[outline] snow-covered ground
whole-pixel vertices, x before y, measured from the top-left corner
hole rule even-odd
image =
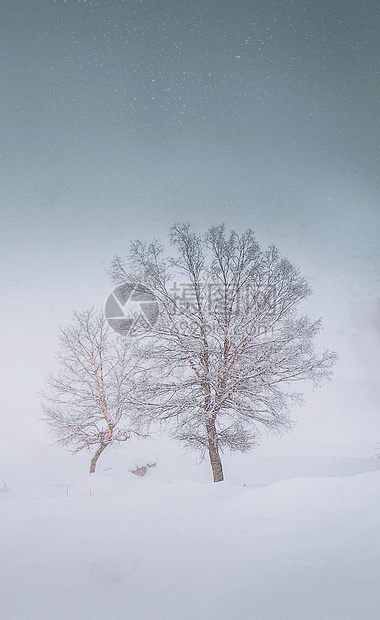
[[[380,605],[380,526],[380,461],[373,459],[319,456],[315,457],[225,456],[226,483],[211,484],[209,466],[162,438],[151,441],[131,443],[126,450],[102,455],[95,475],[87,474],[88,458],[85,454],[74,457],[38,441],[27,441],[17,457],[3,452],[0,465],[7,486],[0,495],[1,510],[1,618],[15,620],[106,620],[230,619],[291,620],[378,620]],[[157,462],[142,478],[129,471],[148,462]]]

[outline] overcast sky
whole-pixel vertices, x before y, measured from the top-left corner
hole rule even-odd
[[[15,388],[15,366],[40,345],[42,351],[53,351],[52,332],[75,309],[101,304],[112,285],[104,271],[115,252],[126,252],[130,239],[163,235],[174,221],[189,220],[199,229],[225,220],[228,228],[255,230],[260,241],[276,243],[313,280],[318,293],[330,272],[331,289],[340,290],[342,274],[350,280],[354,296],[379,298],[379,249],[380,227],[379,188],[379,9],[377,0],[176,0],[2,0],[0,4],[1,80],[1,277],[7,303],[1,308],[2,330],[13,364],[8,379]],[[331,308],[331,298],[327,295],[326,306]]]
[[[324,217],[336,209],[341,215],[343,193],[353,196],[357,208],[377,215],[379,188],[379,12],[377,0],[299,0],[205,0],[181,2],[155,0],[5,0],[1,2],[2,128],[2,207],[17,236],[27,227],[64,235],[97,231],[114,233],[133,221],[133,232],[139,233],[151,222],[153,230],[187,214],[201,219],[219,219],[216,203],[222,201],[220,217],[241,204],[245,216],[236,223],[259,229],[260,222],[254,218],[254,209],[285,211],[288,220],[309,216],[319,207]],[[189,211],[189,202],[196,202],[195,211]]]

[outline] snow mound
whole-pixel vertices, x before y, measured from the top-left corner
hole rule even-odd
[[[16,620],[66,620],[71,617],[87,620],[166,620],[171,617],[186,620],[227,620],[231,618],[269,620],[358,620],[377,620],[380,601],[378,586],[380,575],[379,556],[380,464],[377,460],[321,457],[277,458],[242,457],[224,458],[228,482],[212,484],[207,463],[194,464],[194,455],[187,455],[165,442],[157,441],[147,445],[135,444],[129,453],[107,454],[95,475],[86,474],[88,455],[79,455],[74,459],[36,442],[24,447],[24,457],[31,462],[27,471],[23,459],[10,471],[15,488],[0,494],[2,564],[0,570],[1,618]],[[132,468],[143,463],[157,459],[157,465],[141,478],[130,473]]]

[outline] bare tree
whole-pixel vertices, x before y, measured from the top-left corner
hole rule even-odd
[[[291,391],[290,386],[295,381],[310,380],[316,385],[329,378],[336,355],[326,350],[319,358],[313,351],[313,340],[321,327],[320,321],[312,322],[305,316],[296,316],[297,305],[311,293],[309,286],[287,259],[281,257],[274,246],[263,252],[249,229],[240,236],[233,231],[227,234],[223,225],[210,228],[205,235],[193,234],[188,224],[177,224],[171,229],[170,240],[176,256],[167,257],[162,246],[156,241],[149,244],[137,241],[131,244],[129,259],[126,265],[119,256],[112,262],[111,275],[114,281],[120,284],[130,281],[138,281],[151,290],[160,302],[160,316],[153,333],[146,337],[143,352],[146,362],[159,379],[144,386],[145,401],[150,403],[149,411],[159,419],[172,421],[172,435],[201,450],[208,451],[214,481],[224,480],[220,454],[224,447],[245,452],[257,442],[260,424],[274,431],[282,431],[292,426],[289,416],[291,405],[302,401],[302,395]]]
[[[90,473],[94,473],[98,459],[107,447],[126,441],[133,433],[137,433],[137,422],[133,414],[133,405],[136,400],[136,380],[139,373],[136,359],[132,354],[133,344],[131,340],[123,339],[112,333],[103,314],[90,310],[74,314],[73,324],[61,330],[59,335],[60,349],[58,356],[60,363],[60,372],[55,376],[51,375],[46,379],[49,389],[47,393],[43,393],[45,418],[59,445],[69,446],[73,452],[95,448],[90,465]]]

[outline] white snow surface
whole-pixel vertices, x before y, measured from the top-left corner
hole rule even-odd
[[[380,607],[380,527],[380,461],[375,459],[323,456],[260,456],[260,451],[247,455],[224,455],[226,482],[210,483],[209,464],[163,438],[148,441],[132,442],[126,449],[102,455],[96,474],[86,474],[89,457],[85,453],[74,457],[40,440],[26,440],[16,459],[13,444],[1,453],[0,466],[6,485],[0,495],[1,539],[0,617],[5,620],[172,620],[256,620],[378,620]],[[157,462],[142,478],[130,473],[137,466]]]

